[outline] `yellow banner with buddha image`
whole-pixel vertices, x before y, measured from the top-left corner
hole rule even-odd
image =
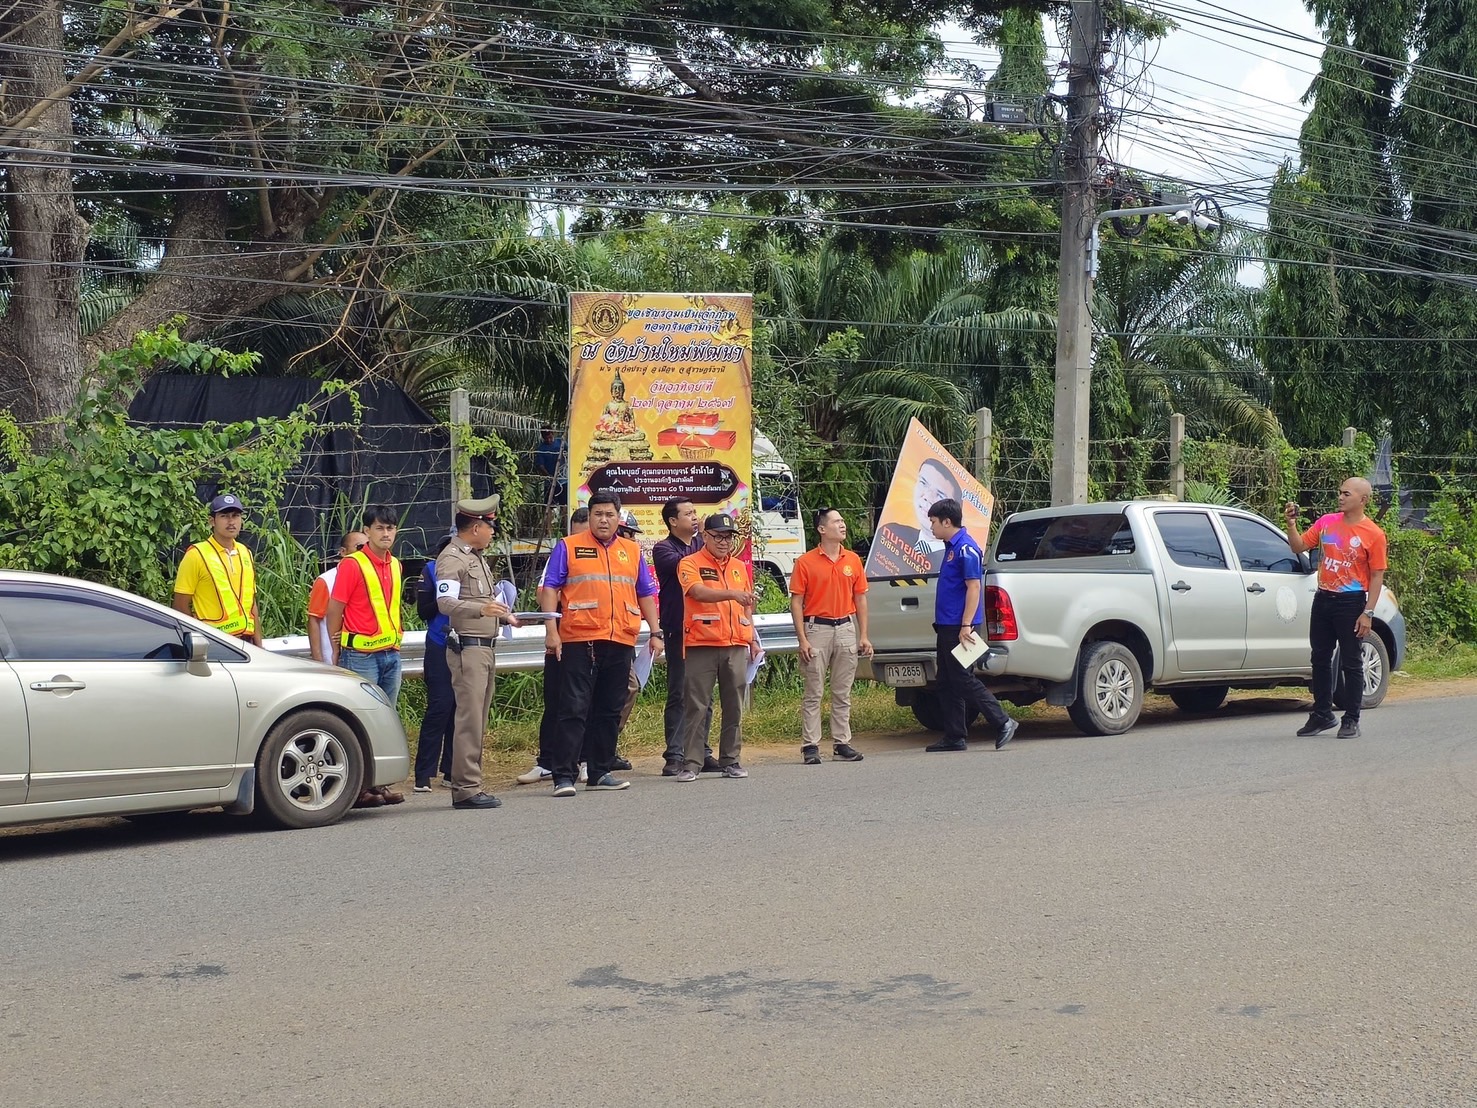
[[[746,541],[752,521],[752,298],[749,294],[571,293],[569,299],[570,327],[569,484],[571,509],[587,503],[594,491],[612,491],[637,516],[644,548],[667,533],[660,514],[663,503],[672,498],[691,499],[702,517],[723,511],[733,515]],[[743,542],[743,556],[749,560],[749,542]]]

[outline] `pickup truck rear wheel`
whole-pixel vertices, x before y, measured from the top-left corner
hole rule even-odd
[[[1388,690],[1390,677],[1390,661],[1387,647],[1378,632],[1371,631],[1362,642],[1361,655],[1363,682],[1363,693],[1362,708],[1373,709],[1381,704]],[[1336,649],[1334,658],[1335,672],[1334,702],[1341,710],[1348,707],[1343,678]]]
[[[1229,690],[1228,686],[1222,685],[1170,690],[1169,695],[1171,700],[1180,710],[1189,714],[1206,714],[1215,711],[1221,707],[1225,700]]]
[[[910,706],[916,720],[923,728],[933,731],[943,731],[942,718],[938,708],[937,689],[929,691],[929,695],[919,697]],[[970,718],[966,720],[966,731],[977,717],[979,713],[972,713]]]
[[[1085,645],[1079,658],[1077,696],[1067,712],[1080,731],[1092,735],[1113,735],[1125,733],[1134,725],[1143,707],[1144,691],[1141,669],[1136,657],[1125,645],[1111,641],[1101,641]]]

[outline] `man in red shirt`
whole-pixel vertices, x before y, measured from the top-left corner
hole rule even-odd
[[[859,657],[873,653],[868,637],[867,580],[860,558],[844,545],[848,529],[842,515],[834,508],[823,508],[815,515],[819,545],[797,559],[790,583],[791,607],[805,687],[802,702],[802,755],[805,765],[820,764],[821,704],[829,670],[831,699],[830,727],[834,760],[861,761],[864,756],[850,745],[850,699]]]
[[[1289,547],[1298,554],[1317,548],[1321,550],[1316,591],[1310,618],[1310,635],[1314,704],[1307,723],[1296,734],[1300,736],[1313,736],[1336,726],[1332,710],[1334,646],[1338,646],[1347,702],[1338,738],[1358,738],[1363,689],[1362,639],[1370,633],[1374,610],[1381,591],[1386,567],[1386,538],[1381,528],[1364,514],[1373,494],[1368,480],[1349,477],[1338,490],[1339,512],[1322,515],[1306,532],[1298,533],[1298,505],[1289,501],[1283,510]]]
[[[401,680],[400,648],[403,622],[401,612],[402,572],[400,562],[391,553],[398,528],[398,515],[387,505],[373,505],[365,510],[361,530],[367,537],[367,546],[345,557],[339,566],[330,596],[327,617],[332,663],[356,673],[382,690],[392,707],[397,706]],[[364,790],[355,806],[365,807],[402,803],[404,796],[382,787]]]

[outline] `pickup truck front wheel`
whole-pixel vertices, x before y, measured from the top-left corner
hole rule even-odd
[[[1378,632],[1372,631],[1364,639],[1361,646],[1361,670],[1364,684],[1361,708],[1370,709],[1378,707],[1385,698],[1390,683],[1390,663],[1388,649]],[[1335,649],[1334,661],[1335,673],[1334,701],[1339,709],[1346,709],[1348,704],[1342,670],[1339,666],[1338,653]]]
[[[1143,707],[1144,691],[1141,669],[1136,657],[1127,647],[1117,642],[1101,641],[1085,645],[1079,658],[1077,696],[1067,711],[1073,722],[1083,733],[1093,735],[1115,735],[1127,732],[1135,723]]]

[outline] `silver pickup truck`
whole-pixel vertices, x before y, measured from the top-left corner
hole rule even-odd
[[[1023,706],[1040,700],[1066,707],[1075,725],[1087,734],[1121,734],[1139,717],[1146,691],[1164,692],[1186,713],[1209,713],[1222,706],[1229,689],[1310,684],[1309,615],[1316,586],[1316,566],[1308,555],[1293,555],[1281,530],[1253,513],[1222,506],[1147,500],[1072,506],[1017,513],[1005,521],[989,554],[984,582],[989,650],[975,670],[998,696]],[[895,689],[898,704],[910,707],[922,726],[939,729],[932,620],[935,579],[872,579],[869,596],[872,678]],[[1405,653],[1405,626],[1394,595],[1386,588],[1375,609],[1374,632],[1363,643],[1364,707],[1378,707]],[[1341,675],[1335,690],[1336,703],[1344,700]]]

